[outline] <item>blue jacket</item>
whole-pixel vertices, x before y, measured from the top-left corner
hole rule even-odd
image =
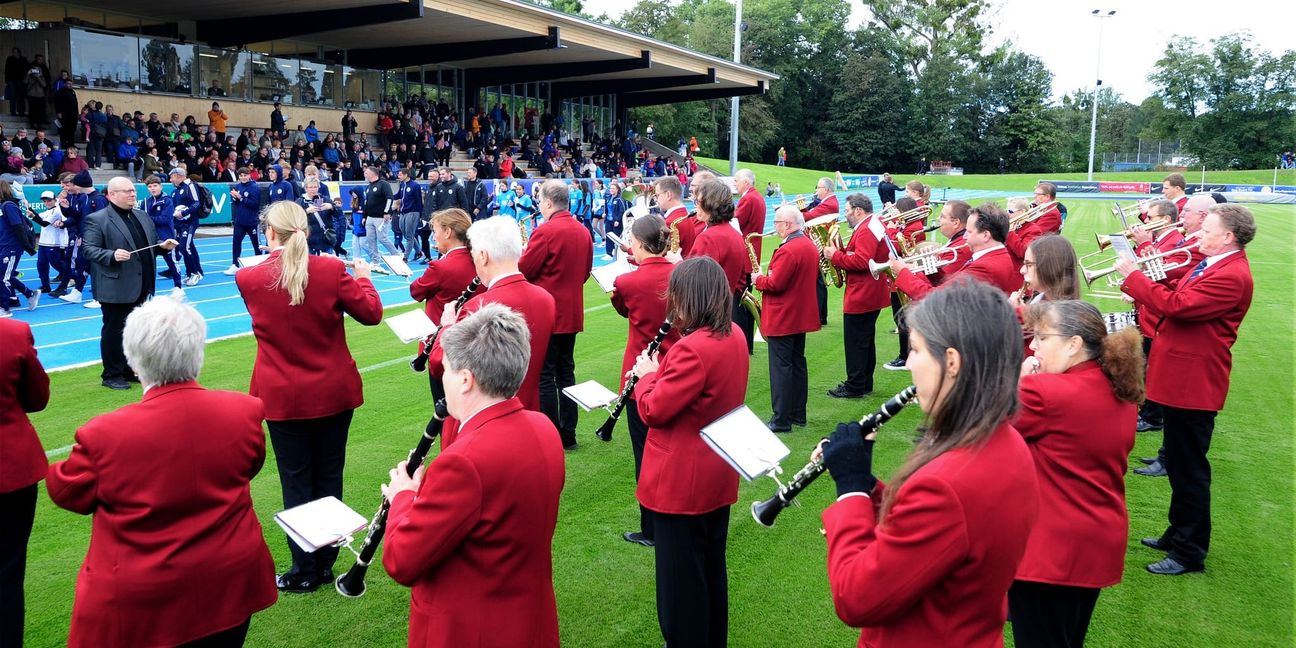
[[[317,127],[313,125],[308,125],[304,130],[306,141],[312,143],[319,140],[319,133]]]
[[[324,161],[331,165],[336,165],[340,163],[341,158],[339,150],[335,147],[331,147],[324,149],[323,156]]]
[[[15,237],[14,229],[25,226],[26,220],[16,200],[4,202],[0,207],[0,248],[0,252],[7,256],[25,249],[25,242]],[[8,306],[0,303],[0,307]]]
[[[201,194],[197,186],[192,180],[186,179],[183,183],[175,188],[171,195],[171,200],[175,208],[180,208],[180,213],[175,219],[177,228],[195,229],[199,225],[198,213],[201,206]]]
[[[256,181],[250,181],[245,183],[241,182],[229,187],[238,191],[243,198],[236,200],[231,197],[232,205],[232,214],[234,223],[246,227],[256,227],[259,223],[259,217],[262,200],[261,189]]]
[[[265,201],[268,204],[284,200],[294,200],[298,197],[295,185],[289,181],[282,179],[278,181],[270,184],[267,190]]]
[[[605,205],[605,226],[606,230],[619,234],[622,232],[624,214],[631,207],[630,203],[619,195],[614,197],[609,195],[606,200]]]
[[[423,195],[421,186],[416,180],[412,180],[400,184],[397,192],[395,198],[400,201],[399,213],[408,213],[412,212],[421,214],[423,210]]]
[[[158,197],[146,196],[144,203],[144,209],[154,223],[158,241],[163,241],[169,238],[175,238],[174,219],[174,204],[169,196],[163,194]]]
[[[109,203],[104,195],[96,189],[93,193],[69,195],[68,199],[69,207],[62,210],[67,219],[65,223],[70,241],[80,237],[82,223],[86,216],[107,207]]]
[[[138,157],[138,148],[136,145],[123,142],[123,143],[119,145],[117,152],[117,157],[129,161],[137,157]]]

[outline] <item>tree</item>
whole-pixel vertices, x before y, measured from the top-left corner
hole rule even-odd
[[[1054,166],[1054,139],[1057,135],[1049,111],[1048,103],[1051,90],[1052,74],[1039,58],[1003,48],[995,53],[983,70],[984,90],[979,94],[987,101],[989,144],[990,160],[979,160],[997,166],[998,159],[1003,159],[1006,170],[1017,172],[1046,171]]]
[[[823,168],[855,172],[889,169],[909,168],[914,160],[908,145],[909,138],[905,128],[912,92],[902,70],[898,70],[893,62],[878,53],[870,57],[856,52],[848,58],[842,69],[840,82],[829,104],[829,117],[824,127],[828,157],[834,163]]]
[[[935,59],[949,57],[955,60],[976,59],[981,51],[983,38],[991,33],[992,29],[985,19],[990,4],[984,0],[866,0],[864,4],[872,12],[876,24],[890,31],[897,42],[915,77],[919,77],[926,65]]]

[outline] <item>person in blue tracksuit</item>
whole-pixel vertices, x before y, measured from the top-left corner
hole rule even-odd
[[[10,310],[19,305],[18,295],[22,294],[27,298],[28,310],[34,310],[39,302],[42,291],[29,289],[17,276],[17,264],[25,252],[28,241],[26,217],[20,205],[19,199],[9,182],[0,180],[0,318],[11,316]]]
[[[621,196],[619,182],[610,182],[608,188],[608,193],[605,199],[604,208],[604,232],[615,234],[618,238],[622,236],[624,223],[624,216],[631,206],[629,202]],[[615,257],[616,244],[610,238],[605,236],[604,240],[606,256]]]
[[[295,185],[285,178],[283,169],[278,163],[267,167],[267,176],[270,184],[266,191],[264,202],[267,206],[276,202],[284,200],[295,201],[298,195]]]
[[[148,195],[143,202],[143,208],[154,224],[159,240],[176,239],[174,223],[174,204],[169,196],[164,194],[162,190],[162,179],[155,175],[151,175],[145,180]],[[182,289],[180,276],[176,264],[176,250],[162,256],[168,268],[167,276],[172,279],[175,289]]]
[[[68,264],[71,271],[71,279],[74,285],[60,299],[72,303],[81,303],[85,292],[93,293],[92,276],[89,272],[89,260],[81,252],[81,233],[83,220],[90,214],[107,207],[107,199],[94,186],[93,181],[88,171],[82,170],[69,179],[60,178],[65,194],[59,201],[60,208],[65,217],[69,236],[69,247],[72,251]],[[85,306],[94,308],[98,304],[91,299]]]
[[[242,255],[242,241],[245,236],[251,240],[253,256],[260,254],[259,227],[259,219],[262,203],[262,193],[258,183],[252,181],[250,168],[240,167],[237,172],[239,182],[231,187],[229,191],[232,205],[233,244],[232,251],[232,264],[225,274],[230,275],[235,274],[239,268],[239,260]]]
[[[184,285],[195,286],[201,281],[204,275],[199,256],[194,240],[194,235],[199,224],[199,215],[201,207],[201,193],[197,185],[185,175],[185,171],[177,166],[170,171],[169,178],[174,187],[171,196],[178,248],[185,266],[185,274]]]
[[[423,259],[420,246],[411,243],[417,241],[420,219],[424,206],[422,187],[417,181],[411,177],[411,171],[407,168],[401,168],[398,173],[399,187],[394,199],[398,205],[398,226],[395,230],[401,233],[405,243],[404,258],[407,263],[419,261]]]

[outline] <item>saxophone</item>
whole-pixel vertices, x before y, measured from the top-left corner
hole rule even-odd
[[[680,254],[681,248],[679,226],[680,221],[684,219],[680,218],[670,223],[669,228],[669,244],[668,248],[671,253]]]
[[[743,305],[758,323],[761,317],[761,305],[759,300],[754,293],[754,287],[750,282],[740,296]],[[753,232],[744,237],[743,242],[746,248],[753,271],[758,271],[761,266],[751,241],[753,237],[762,238],[763,234],[759,232]]]

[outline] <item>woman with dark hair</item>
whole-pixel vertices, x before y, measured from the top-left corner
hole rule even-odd
[[[720,265],[708,257],[685,259],[671,272],[667,292],[667,313],[681,337],[665,355],[640,353],[632,372],[640,378],[635,390],[639,415],[648,428],[640,476],[636,494],[641,505],[652,512],[655,541],[657,610],[661,632],[668,646],[725,646],[727,638],[727,578],[725,557],[730,505],[737,501],[738,475],[703,440],[699,430],[742,404],[746,394],[748,370],[746,344],[732,320],[732,293]]]
[[[1034,331],[1033,356],[1025,361],[1019,385],[1020,408],[1014,423],[1033,456],[1039,486],[1040,512],[1008,596],[1016,647],[1083,646],[1087,628],[1101,589],[1121,582],[1129,524],[1126,506],[1124,482],[1128,456],[1133,446],[1137,404],[1144,399],[1142,339],[1134,328],[1108,335],[1101,313],[1092,305],[1078,300],[1049,300],[1028,307],[1026,325]],[[1031,249],[1041,242],[1060,237],[1050,235],[1036,240]]]
[[[860,646],[1003,646],[1004,599],[1016,573],[1039,508],[1035,470],[1027,444],[1009,422],[1017,409],[1017,383],[1022,357],[1021,328],[1003,293],[978,281],[961,279],[908,307],[911,349],[907,361],[925,417],[921,439],[888,485],[874,478],[872,467],[874,431],[862,430],[857,423],[841,424],[822,446],[822,460],[837,485],[838,500],[822,514],[828,542],[828,576],[838,617],[861,630]]]
[[[1034,240],[1026,250],[1020,272],[1024,278],[1023,288],[1012,293],[1008,298],[1017,310],[1020,319],[1025,323],[1026,307],[1046,301],[1079,300],[1080,296],[1076,272],[1078,260],[1071,242],[1058,235],[1047,235]],[[1034,347],[1030,331],[1026,329],[1024,341],[1027,355],[1031,355]]]
[[[722,269],[731,292],[734,296],[733,305],[735,310],[743,308],[739,296],[749,283],[752,270],[751,256],[747,251],[742,234],[729,223],[734,219],[735,209],[732,194],[728,186],[719,180],[712,179],[696,184],[692,189],[698,220],[701,225],[688,257],[708,256],[715,260]],[[749,356],[754,332],[740,326],[748,345]],[[752,323],[751,318],[734,317],[735,321]]]

